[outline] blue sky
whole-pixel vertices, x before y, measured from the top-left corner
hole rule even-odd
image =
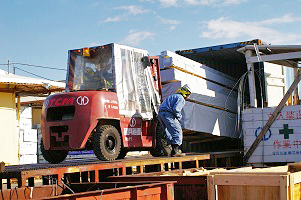
[[[150,55],[158,55],[162,51],[167,50],[174,51],[244,41],[258,38],[268,43],[275,44],[301,44],[301,0],[267,0],[263,1],[255,0],[110,0],[0,0],[0,64],[6,64],[8,60],[20,63],[66,69],[67,65],[67,51],[71,49],[115,43],[124,44],[149,51]],[[65,80],[65,71],[48,70],[26,66],[14,65],[19,68],[52,80]],[[34,77],[17,69],[16,74]],[[0,65],[0,69],[7,70],[7,66]]]

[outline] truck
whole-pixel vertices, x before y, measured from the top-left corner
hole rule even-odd
[[[41,118],[41,124],[42,138],[40,144],[41,151],[44,158],[51,163],[61,163],[67,156],[69,151],[80,150],[93,150],[98,159],[105,161],[109,161],[124,158],[129,150],[141,151],[144,150],[151,151],[151,155],[158,156],[160,151],[159,129],[157,117],[158,107],[161,100],[162,90],[160,78],[160,65],[158,56],[148,56],[148,51],[114,43],[106,45],[79,49],[69,50],[65,92],[51,95],[44,101]]]

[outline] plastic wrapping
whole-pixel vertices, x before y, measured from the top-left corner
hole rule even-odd
[[[150,74],[149,68],[143,64],[142,59],[144,56],[148,56],[148,52],[145,50],[138,49],[122,45],[114,44],[114,55],[116,78],[116,89],[119,102],[119,108],[120,114],[127,117],[131,117],[135,114],[139,114],[144,119],[153,119],[153,107],[157,111],[159,93],[154,88]]]

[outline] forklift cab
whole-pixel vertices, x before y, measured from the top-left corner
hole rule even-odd
[[[101,46],[89,48],[85,48],[77,50],[69,50],[69,67],[67,77],[68,84],[66,89],[70,91],[91,90],[105,90],[116,91],[116,85],[115,72],[114,68],[112,47],[110,44],[105,46]]]

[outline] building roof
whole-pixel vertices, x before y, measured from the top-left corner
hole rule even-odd
[[[3,70],[0,70],[0,92],[13,92],[27,94],[48,94],[52,92],[63,91],[65,88],[65,83],[61,82],[52,81],[44,79],[26,77],[24,76],[15,75],[7,72]]]

